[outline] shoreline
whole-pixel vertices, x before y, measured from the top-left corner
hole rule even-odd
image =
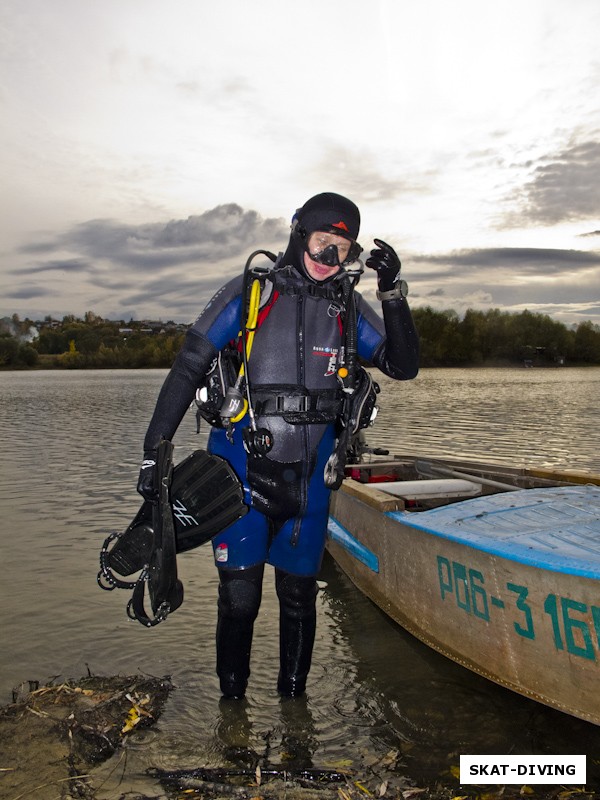
[[[126,773],[126,760],[115,787],[106,786],[116,768],[110,764],[114,756],[120,765],[129,738],[157,723],[173,688],[169,677],[116,676],[90,677],[43,686],[27,680],[14,692],[14,703],[0,708],[0,796],[15,800],[34,797],[38,800],[53,800],[57,797],[87,799],[124,798],[125,781],[137,777]],[[458,797],[464,800],[517,800],[525,795],[534,800],[550,800],[559,796],[563,800],[598,800],[599,794],[582,786],[550,785],[532,787],[518,784],[482,786],[459,784],[459,773],[453,768],[445,780],[428,787],[419,787],[391,765],[377,764],[357,769],[322,769],[312,766],[241,762],[239,753],[233,752],[229,763],[189,769],[146,768],[148,782],[153,781],[151,795],[135,793],[136,800],[157,800],[157,782],[166,793],[160,797],[194,797],[215,800],[338,800],[364,800],[369,797],[386,798],[390,800],[453,800]]]

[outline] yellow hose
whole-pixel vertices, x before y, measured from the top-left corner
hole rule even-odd
[[[243,337],[245,332],[247,334],[245,343],[246,353],[246,361],[249,359],[256,330],[260,301],[261,286],[259,280],[254,280],[251,289],[248,316],[244,330],[239,332],[240,337]],[[231,422],[235,423],[241,420],[245,415],[248,409],[248,403],[244,398],[242,411],[235,417],[231,418]],[[243,361],[238,374],[237,382],[240,382],[245,373]]]

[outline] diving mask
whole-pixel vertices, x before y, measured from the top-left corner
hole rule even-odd
[[[327,231],[314,231],[308,237],[306,244],[306,249],[310,258],[314,261],[329,267],[340,266],[345,266],[353,263],[359,258],[362,248],[355,240],[349,239]]]

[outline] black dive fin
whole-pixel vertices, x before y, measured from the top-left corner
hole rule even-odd
[[[98,582],[101,588],[108,590],[119,588],[133,590],[127,609],[128,615],[148,627],[158,624],[181,605],[183,598],[183,585],[177,576],[176,553],[190,550],[205,543],[249,511],[244,502],[244,489],[234,470],[224,459],[201,450],[195,452],[174,468],[172,462],[173,444],[164,440],[159,447],[156,469],[156,485],[160,488],[157,502],[144,502],[132,522],[123,533],[112,533],[106,538],[101,549]],[[144,597],[147,585],[151,614],[146,611]],[[128,582],[116,577],[131,575],[137,572],[138,576]]]
[[[164,440],[159,445],[157,456],[156,475],[159,492],[158,500],[152,508],[153,544],[149,562],[144,580],[140,580],[136,583],[128,609],[128,614],[147,627],[158,624],[183,603],[183,586],[177,575],[175,531],[170,495],[173,472],[172,456],[173,446],[171,442]],[[147,584],[153,618],[146,611],[144,605],[144,588]]]
[[[176,552],[181,553],[191,550],[207,542],[250,510],[244,503],[243,487],[232,467],[222,458],[202,450],[197,450],[174,467],[170,493],[175,528]],[[123,533],[117,536],[111,549],[104,552],[104,560],[109,569],[123,576],[127,576],[139,571],[149,564],[153,541],[153,530],[152,503],[145,501],[129,526]]]
[[[232,467],[225,459],[202,450],[197,450],[175,467],[171,492],[177,552],[182,553],[195,548],[209,541],[219,533],[248,512],[249,508],[244,502],[244,492],[242,484]]]

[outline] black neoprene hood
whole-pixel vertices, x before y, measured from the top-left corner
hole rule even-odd
[[[308,234],[318,230],[330,231],[349,239],[355,240],[358,236],[360,225],[360,212],[356,205],[348,199],[331,191],[312,196],[302,207],[297,210],[293,220],[292,231],[288,245],[283,257],[283,263],[292,265],[299,271],[302,276],[312,282],[316,282],[307,273],[304,266],[304,255]]]
[[[330,231],[349,239],[357,240],[360,227],[360,213],[358,207],[350,200],[338,194],[328,192],[317,195],[309,199],[296,213],[298,224],[308,233],[319,230]]]

